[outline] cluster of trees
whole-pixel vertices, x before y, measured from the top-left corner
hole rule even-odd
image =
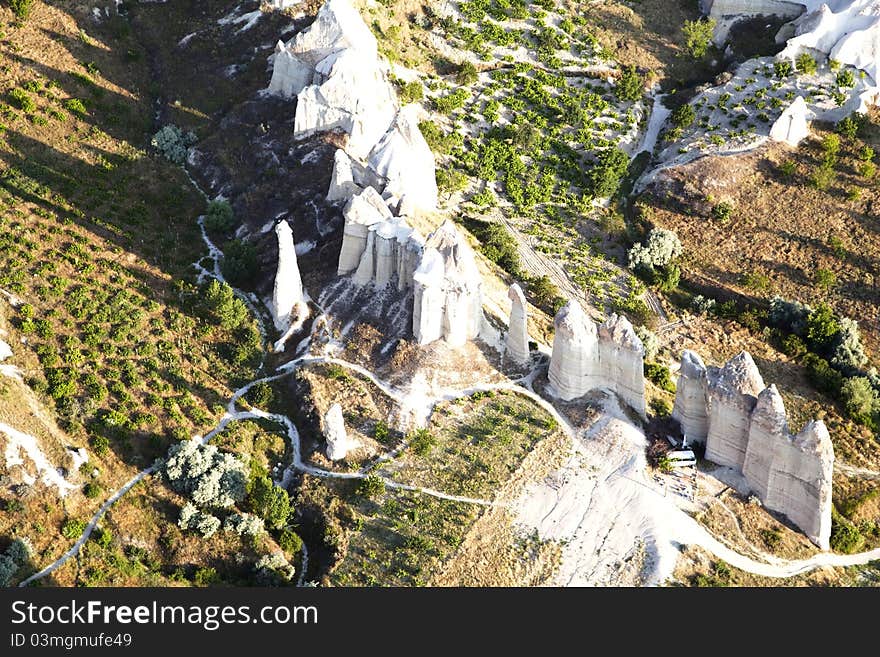
[[[151,140],[151,145],[164,157],[175,164],[180,165],[185,164],[189,149],[197,140],[196,135],[190,131],[186,131],[175,125],[169,124],[164,126],[154,134]]]
[[[868,358],[864,350],[857,322],[849,318],[837,316],[828,304],[821,303],[814,307],[795,301],[789,301],[777,296],[771,300],[768,318],[770,325],[783,332],[782,349],[791,356],[801,356],[811,382],[820,390],[842,401],[847,412],[852,419],[873,428],[877,427],[880,414],[880,377],[875,368],[867,368]]]
[[[13,578],[19,570],[22,565],[26,563],[32,552],[30,544],[24,539],[15,539],[0,556],[0,586],[4,587],[10,585]]]
[[[640,242],[633,245],[628,252],[629,267],[641,278],[665,291],[674,289],[679,283],[681,271],[678,262],[683,250],[680,240],[673,231],[657,228],[652,228],[644,244]]]

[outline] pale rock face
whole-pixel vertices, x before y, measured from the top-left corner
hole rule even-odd
[[[527,329],[527,305],[522,288],[515,283],[509,287],[508,296],[511,301],[511,309],[508,328],[505,341],[507,356],[516,364],[522,366],[528,365],[530,361],[529,339]]]
[[[394,123],[375,147],[369,157],[369,166],[388,181],[385,191],[397,198],[407,209],[435,210],[437,203],[437,191],[434,156],[418,127],[419,106],[412,104],[400,109]]]
[[[14,354],[9,344],[2,340],[0,340],[0,362],[1,362],[9,358]]]
[[[805,138],[809,135],[809,128],[807,120],[808,109],[802,96],[798,96],[773,124],[769,134],[770,138],[776,141],[784,142],[790,146],[795,147]]]
[[[680,423],[683,434],[690,442],[705,444],[708,432],[708,391],[707,370],[702,360],[698,354],[689,350],[685,350],[682,356],[672,417]]]
[[[793,21],[794,35],[788,39],[786,47],[778,56],[792,58],[805,51],[816,50],[826,54],[829,58],[865,71],[876,84],[880,54],[880,0],[832,0],[825,2],[817,0],[799,0],[798,4],[806,7],[807,13]]]
[[[769,474],[768,493],[764,503],[766,507],[784,514],[808,536],[821,549],[828,551],[831,531],[832,481],[834,457],[833,447],[825,424],[819,420],[812,421],[792,440],[786,440],[779,445]]]
[[[611,389],[626,403],[641,416],[645,417],[644,347],[628,319],[623,315],[612,314],[598,329],[598,336],[600,375],[604,386]]]
[[[709,427],[706,445],[706,458],[722,466],[728,466],[742,471],[749,435],[750,416],[757,402],[757,396],[765,387],[763,380],[751,356],[747,352],[742,352],[726,363],[722,369],[712,368],[709,373]]]
[[[565,400],[575,399],[602,385],[599,363],[599,352],[597,328],[594,322],[587,317],[579,303],[573,300],[560,309],[554,319],[554,338],[548,376],[551,385],[558,396]]]
[[[337,273],[342,276],[358,269],[363,255],[367,249],[367,243],[370,227],[377,223],[392,219],[393,216],[375,189],[368,187],[359,194],[351,198],[343,210],[345,222],[342,247],[340,253]]]
[[[771,385],[759,394],[755,408],[752,413],[748,441],[743,468],[743,473],[752,490],[763,500],[767,499],[770,482],[770,471],[775,459],[775,455],[780,443],[789,442],[789,437],[787,419],[783,401],[775,385]]]
[[[349,156],[342,149],[337,149],[334,155],[334,163],[330,185],[326,198],[327,201],[332,202],[342,200],[347,201],[362,191],[362,188],[354,181],[353,163]]]
[[[314,71],[312,66],[298,57],[290,48],[280,40],[275,49],[275,56],[272,75],[268,89],[268,92],[288,98],[293,98],[312,82]]]
[[[276,225],[275,231],[278,243],[278,260],[274,284],[271,308],[275,327],[280,331],[284,331],[291,325],[291,316],[295,307],[303,302],[303,288],[297,261],[292,231],[287,220],[283,220]]]
[[[377,46],[375,38],[363,21],[359,13],[348,0],[328,0],[320,9],[313,23],[305,30],[296,35],[289,45],[293,52],[297,53],[307,62],[314,66],[327,57],[342,50],[352,49],[362,53],[363,57],[373,59],[377,58]]]
[[[341,406],[338,403],[331,406],[328,410],[323,419],[323,430],[326,442],[326,454],[329,459],[333,461],[337,461],[345,458],[349,450],[354,447],[348,437],[346,430]]]
[[[478,335],[482,317],[481,279],[473,253],[461,234],[452,222],[447,220],[430,235],[425,242],[422,257],[413,276],[414,286],[414,308],[413,331],[418,344],[426,344],[442,337],[452,346],[460,346]]]

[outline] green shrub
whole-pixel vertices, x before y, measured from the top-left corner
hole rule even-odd
[[[373,499],[385,493],[385,481],[376,475],[369,475],[363,479],[358,486],[357,493],[361,496],[369,499]]]
[[[692,105],[685,103],[675,109],[671,114],[671,118],[674,125],[681,128],[686,128],[693,124],[696,119],[696,113]]]
[[[855,78],[852,69],[847,68],[839,71],[836,77],[836,82],[839,87],[849,88],[855,86]]]
[[[235,330],[247,322],[250,316],[250,312],[244,302],[236,296],[232,288],[226,283],[221,283],[213,278],[204,290],[204,310],[226,330]]]
[[[253,243],[241,240],[232,240],[224,245],[224,255],[221,265],[221,271],[232,286],[247,287],[251,286],[258,272],[256,248]]]
[[[15,102],[15,104],[27,114],[31,114],[36,111],[37,105],[33,99],[25,90],[18,88],[14,88],[9,93],[10,98]]]
[[[512,276],[518,278],[521,274],[521,267],[519,254],[516,241],[504,225],[498,222],[481,223],[473,229],[480,244],[480,249],[486,257]]]
[[[794,357],[798,357],[804,355],[807,351],[806,345],[801,338],[793,334],[789,334],[784,337],[781,342],[782,351],[787,355]]]
[[[619,100],[624,101],[637,101],[642,95],[644,88],[644,82],[634,66],[625,66],[622,69],[615,86],[615,93]]]
[[[75,98],[71,98],[63,101],[63,106],[70,112],[77,115],[84,116],[88,113],[85,104],[79,99]]]
[[[775,61],[773,66],[775,75],[779,78],[783,78],[787,77],[792,73],[793,69],[792,62],[785,60],[779,60]]]
[[[90,499],[94,499],[100,496],[102,492],[102,487],[98,483],[94,482],[88,482],[83,488],[83,492],[86,497]]]
[[[424,93],[422,83],[416,79],[401,86],[398,91],[398,96],[402,104],[407,104],[422,101]]]
[[[806,325],[806,335],[807,341],[812,351],[818,353],[826,353],[831,346],[834,339],[840,331],[840,325],[831,307],[827,304],[822,302],[808,314]]]
[[[71,540],[79,538],[85,530],[87,525],[86,521],[70,518],[62,524],[60,531],[63,537]]]
[[[105,549],[112,543],[113,536],[111,531],[107,529],[98,527],[94,529],[90,536],[90,538],[96,542],[99,546]]]
[[[615,196],[619,188],[621,181],[629,166],[629,158],[626,153],[615,146],[602,151],[599,155],[597,164],[589,171],[588,180],[590,191],[594,196],[602,198]]]
[[[247,496],[247,502],[250,509],[254,514],[263,519],[269,529],[279,529],[285,526],[291,512],[289,495],[286,490],[274,484],[268,476],[259,476],[252,479]]]
[[[856,552],[860,549],[864,542],[864,538],[854,524],[837,512],[836,508],[832,508],[832,523],[830,539],[830,546],[834,551],[849,554]]]
[[[803,363],[806,368],[808,380],[813,384],[816,389],[829,395],[835,397],[839,394],[843,381],[842,375],[831,367],[828,361],[813,353],[808,353],[804,356]]]
[[[280,533],[278,539],[278,543],[282,550],[288,554],[293,555],[299,554],[303,547],[303,542],[300,536],[293,530],[289,528],[284,528]]]
[[[708,51],[716,24],[716,20],[711,18],[706,20],[700,19],[684,22],[682,29],[685,39],[685,47],[694,59],[702,59]]]
[[[659,388],[671,393],[675,393],[676,389],[675,383],[672,381],[669,368],[664,365],[656,363],[644,363],[644,373],[647,378]]]
[[[536,305],[546,310],[550,310],[554,314],[565,305],[566,299],[560,294],[560,290],[546,274],[539,277],[531,279],[528,285],[528,289]]]
[[[815,59],[807,53],[801,53],[796,59],[796,67],[799,72],[805,74],[815,74],[817,71],[817,63]]]
[[[417,455],[422,456],[428,455],[436,443],[434,436],[426,428],[419,428],[412,433],[409,437],[410,446]]]
[[[857,422],[870,426],[875,425],[875,417],[880,411],[880,398],[867,377],[853,377],[845,380],[840,390],[840,397],[849,416]]]
[[[24,20],[28,18],[35,2],[35,0],[8,0],[9,7],[17,18],[20,20]]]
[[[220,580],[215,568],[211,567],[199,567],[195,572],[193,578],[193,583],[198,587],[208,587],[217,584]]]
[[[460,85],[468,86],[477,82],[478,78],[478,72],[475,65],[470,62],[465,62],[460,65],[456,75],[456,82]]]
[[[235,217],[231,206],[226,200],[216,200],[210,202],[208,206],[204,221],[205,227],[209,230],[221,233],[227,233],[235,227]]]
[[[258,408],[265,409],[273,401],[274,395],[273,389],[267,382],[261,381],[252,386],[249,390],[247,394],[248,401],[254,406]]]
[[[672,414],[672,404],[665,398],[658,397],[651,400],[650,407],[657,417],[666,417]]]
[[[378,442],[385,444],[389,440],[390,436],[390,430],[386,422],[381,420],[376,423],[374,428],[373,435],[374,439]]]
[[[819,268],[815,271],[814,278],[814,282],[819,289],[828,290],[836,284],[836,276],[831,270],[823,268]]]

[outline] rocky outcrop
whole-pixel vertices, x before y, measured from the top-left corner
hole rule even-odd
[[[834,454],[829,434],[823,421],[810,421],[800,433],[792,438],[787,436],[778,442],[770,468],[768,491],[763,501],[767,508],[784,514],[808,536],[821,549],[828,550],[830,541],[832,506],[832,482]]]
[[[404,218],[393,215],[375,189],[369,187],[349,201],[343,212],[345,223],[342,246],[337,272],[340,276],[353,273],[352,281],[359,285],[373,284],[383,288],[395,281],[399,290],[412,287],[414,274],[419,262],[423,246],[423,240],[419,233],[407,225]]]
[[[809,135],[809,128],[807,117],[809,111],[803,97],[799,95],[782,113],[771,127],[769,135],[772,140],[783,142],[794,148],[805,138]]]
[[[601,386],[599,363],[598,333],[595,323],[587,317],[579,303],[572,299],[554,317],[554,337],[548,377],[556,395],[565,400],[575,399]]]
[[[473,253],[463,236],[451,221],[447,220],[426,239],[420,261],[413,275],[414,289],[413,333],[418,344],[426,344],[442,338],[452,346],[460,346],[478,335],[482,319],[481,277],[477,268]]]
[[[433,154],[418,128],[419,105],[411,104],[400,110],[392,126],[372,151],[368,161],[371,169],[388,181],[384,191],[400,200],[400,214],[410,214],[417,209],[432,209],[436,207],[438,194],[435,176],[435,163]]]
[[[337,403],[332,405],[323,417],[323,431],[326,442],[326,456],[332,461],[337,461],[345,458],[349,452],[355,445],[350,442],[346,430],[341,406]]]
[[[509,359],[518,366],[526,366],[530,361],[529,339],[527,329],[527,305],[523,291],[518,284],[514,283],[509,287],[508,296],[511,302],[511,309],[508,326],[508,330],[505,339],[505,352]]]
[[[613,391],[640,416],[644,417],[646,412],[644,372],[644,348],[641,340],[636,334],[630,321],[623,315],[612,314],[598,329],[600,377],[603,385]]]
[[[696,443],[705,444],[708,432],[708,391],[707,370],[700,356],[693,351],[685,350],[682,355],[672,417],[679,422],[683,434],[687,439],[689,443]]]
[[[293,315],[301,315],[304,305],[302,282],[298,265],[292,231],[287,221],[283,220],[277,224],[275,229],[278,245],[278,259],[273,291],[271,310],[276,329],[282,332],[289,328]]]
[[[708,372],[709,407],[709,425],[706,444],[706,458],[720,465],[731,467],[741,471],[743,467],[749,435],[750,416],[757,402],[757,397],[764,388],[764,382],[751,356],[746,352],[742,352],[724,364],[724,368],[710,368]]]
[[[762,378],[749,354],[743,351],[725,364],[723,368],[705,368],[696,353],[686,351],[683,355],[673,415],[681,423],[683,434],[697,442],[702,427],[706,426],[706,459],[741,472],[749,488],[767,508],[785,515],[822,549],[829,548],[831,514],[831,490],[834,453],[826,427],[821,421],[810,422],[798,436],[790,435],[784,402],[775,385],[764,388]]]
[[[582,396],[592,390],[602,388],[610,390],[641,415],[645,416],[644,349],[630,322],[624,317],[614,314],[597,328],[596,324],[586,316],[579,303],[571,301],[558,312],[554,320],[555,333],[548,377],[555,394],[566,401]]]
[[[770,472],[779,443],[789,438],[786,412],[782,398],[775,385],[770,385],[758,395],[757,402],[750,418],[749,436],[742,471],[751,488],[762,500],[766,500],[770,486]]]

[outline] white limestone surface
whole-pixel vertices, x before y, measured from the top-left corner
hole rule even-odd
[[[354,445],[350,442],[346,430],[341,406],[337,403],[332,405],[325,414],[323,420],[323,431],[326,442],[326,454],[329,459],[333,461],[337,461],[343,459],[347,456],[348,452]]]
[[[522,366],[527,365],[530,361],[529,339],[527,329],[527,305],[523,291],[518,284],[514,283],[509,287],[508,296],[511,302],[511,309],[505,341],[505,351],[508,357],[516,364]]]
[[[676,387],[676,393],[672,416],[680,424],[683,434],[689,442],[705,444],[708,432],[708,392],[707,371],[703,361],[697,353],[686,349],[682,354],[681,364]]]
[[[743,474],[750,488],[763,500],[767,499],[770,482],[770,472],[776,458],[776,453],[781,445],[790,441],[786,413],[783,400],[775,385],[771,385],[758,395],[756,405],[751,417],[748,442],[743,467]]]
[[[303,304],[303,287],[297,259],[293,235],[289,223],[285,220],[281,220],[275,228],[278,244],[278,260],[273,290],[271,309],[275,326],[281,332],[285,331],[291,324],[291,317],[295,307]]]
[[[599,362],[598,334],[595,323],[587,317],[579,303],[572,299],[557,314],[554,319],[554,338],[548,376],[553,392],[563,400],[573,400],[601,386]]]
[[[790,146],[795,147],[805,138],[809,135],[809,127],[807,119],[809,110],[802,96],[797,96],[793,102],[782,113],[771,127],[769,135],[772,140],[783,142]]]

